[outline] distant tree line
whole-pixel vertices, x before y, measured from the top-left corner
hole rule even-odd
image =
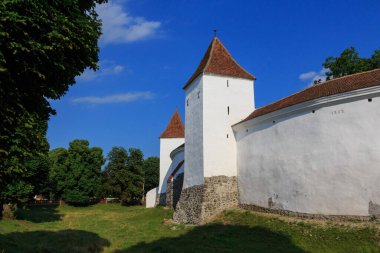
[[[106,161],[102,149],[98,147],[90,147],[88,140],[75,140],[70,143],[68,148],[57,148],[48,152],[48,155],[37,156],[29,160],[26,164],[26,172],[20,181],[10,183],[3,195],[6,199],[7,203],[22,203],[33,199],[34,195],[41,195],[50,200],[55,200],[62,199],[69,204],[80,205],[85,205],[91,203],[96,203],[99,199],[108,197],[117,199],[123,204],[141,204],[147,191],[158,186],[159,176],[159,158],[155,157],[150,157],[144,160],[144,155],[140,149],[132,148],[127,150],[122,147],[114,147],[108,154]],[[104,169],[101,167],[108,161]]]

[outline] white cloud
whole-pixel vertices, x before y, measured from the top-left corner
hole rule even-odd
[[[309,82],[308,86],[310,86],[314,85],[314,81],[321,80],[322,80],[322,82],[326,81],[326,77],[325,73],[329,70],[328,69],[322,68],[319,72],[313,71],[302,73],[299,75],[299,79],[302,81],[307,81]]]
[[[100,66],[99,70],[95,71],[94,71],[90,69],[86,69],[81,75],[76,78],[77,81],[91,81],[99,78],[103,76],[114,75],[118,74],[125,70],[124,66],[115,64],[112,62],[106,60],[100,62],[99,65]]]
[[[318,74],[314,71],[309,71],[311,72],[308,72],[300,74],[299,79],[303,81],[311,79]]]
[[[125,11],[120,3],[110,1],[110,2],[96,6],[96,10],[99,16],[102,21],[102,34],[101,41],[103,44],[120,43],[128,43],[148,38],[154,36],[158,31],[161,25],[161,23],[157,21],[149,21],[142,17],[135,17],[130,15]]]
[[[82,103],[99,104],[120,103],[127,103],[136,101],[141,100],[148,100],[153,99],[155,95],[153,93],[149,92],[129,92],[127,93],[123,93],[106,96],[96,97],[98,96],[93,96],[81,97],[73,99],[72,98],[72,103]]]

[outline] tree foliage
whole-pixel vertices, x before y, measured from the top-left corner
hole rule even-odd
[[[323,62],[323,67],[327,69],[326,76],[327,76],[326,80],[327,80],[365,71],[374,70],[372,69],[380,68],[380,50],[375,50],[370,58],[365,58],[359,57],[359,53],[355,50],[354,46],[346,49],[342,52],[340,56],[336,57],[328,57],[324,63]]]
[[[34,194],[39,194],[46,188],[49,166],[47,155],[49,147],[46,137],[47,125],[47,121],[41,121],[36,114],[25,113],[19,117],[23,121],[23,125],[16,128],[14,137],[11,141],[12,145],[11,151],[14,155],[2,161],[1,164],[7,168],[15,168],[13,169],[4,169],[0,171],[0,185],[2,188],[0,191],[0,202],[7,203],[11,203],[15,204],[29,200]],[[20,156],[24,156],[24,159],[19,159]],[[28,152],[28,155],[24,155],[24,152]]]
[[[127,166],[126,166],[128,155],[127,151],[121,147],[113,147],[111,151],[107,155],[108,162],[103,173],[103,185],[102,183],[103,191],[103,197],[115,197],[120,198],[122,193],[125,189],[127,182],[126,176]]]
[[[157,157],[150,157],[145,160],[144,161],[144,167],[143,165],[144,171],[144,177],[145,181],[144,190],[144,194],[150,190],[158,186],[159,184],[159,158]]]
[[[48,99],[57,99],[64,95],[70,85],[75,84],[75,76],[79,75],[88,67],[93,69],[97,68],[99,46],[96,44],[101,34],[101,24],[94,9],[96,4],[105,2],[105,0],[46,0],[42,1],[20,0],[2,0],[0,4],[0,143],[0,194],[3,198],[10,195],[10,189],[14,192],[23,192],[22,196],[32,191],[33,186],[28,183],[23,184],[22,174],[29,174],[25,165],[32,158],[44,152],[45,137],[41,135],[39,127],[44,127],[47,123],[49,117],[54,111],[51,107]]]
[[[121,147],[115,147],[108,153],[108,163],[104,171],[103,186],[104,192],[107,197],[118,197],[123,203],[130,204],[139,203],[143,195],[144,174],[143,167],[144,163],[142,150],[131,148],[127,151]]]
[[[100,196],[101,178],[101,168],[105,161],[102,153],[102,149],[98,147],[94,147],[90,148],[88,140],[74,140],[69,145],[68,149],[61,148],[50,151],[49,157],[51,164],[50,179],[55,190],[55,195],[57,198],[61,198],[70,203],[87,203]]]

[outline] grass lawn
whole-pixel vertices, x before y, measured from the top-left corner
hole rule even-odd
[[[63,206],[56,208],[37,208],[22,210],[18,213],[18,220],[9,221],[5,220],[0,221],[0,253],[19,252],[116,252],[120,253],[139,252],[286,252],[380,252],[378,231],[380,230],[378,223],[366,223],[334,224],[327,222],[304,221],[297,219],[239,210],[226,211],[213,222],[204,226],[189,226],[170,224],[163,224],[163,218],[171,218],[172,212],[161,208],[147,209],[140,207],[125,207],[116,205],[98,205],[87,207],[79,207]]]

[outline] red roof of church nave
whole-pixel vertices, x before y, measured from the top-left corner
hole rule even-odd
[[[177,110],[173,115],[170,121],[165,130],[160,136],[160,138],[184,138],[185,134],[185,129],[179,114]]]
[[[292,95],[277,101],[271,104],[262,107],[255,110],[245,119],[238,123],[244,122],[263,115],[294,105],[315,99],[333,95],[380,85],[380,69],[373,70],[354,74],[330,80],[323,83],[317,84]]]
[[[256,78],[239,65],[235,60],[217,37],[214,37],[209,46],[205,54],[195,72],[187,82],[183,88],[186,89],[200,74],[204,73],[208,73],[229,76],[238,77],[253,80],[257,79]]]

